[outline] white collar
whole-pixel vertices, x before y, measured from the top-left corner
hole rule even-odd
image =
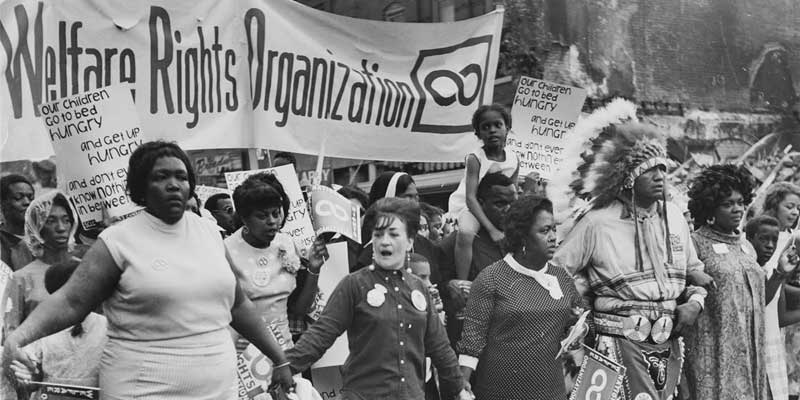
[[[548,279],[543,275],[552,276],[548,274],[547,275],[549,263],[546,263],[542,269],[538,271],[524,267],[518,262],[516,260],[510,252],[504,257],[504,261],[509,264],[509,266],[517,272],[534,278],[538,280],[541,279]]]
[[[515,260],[513,256],[509,253],[503,259],[513,270],[521,274],[531,277],[544,288],[548,290],[550,295],[554,299],[559,299],[563,297],[563,293],[558,282],[557,278],[553,275],[547,273],[549,269],[549,262],[539,271],[532,270],[523,266]]]

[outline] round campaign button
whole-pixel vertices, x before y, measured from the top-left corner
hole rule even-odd
[[[427,301],[425,297],[421,292],[417,290],[413,290],[411,296],[413,305],[420,311],[425,311],[427,308]]]
[[[384,292],[376,288],[371,290],[367,294],[367,303],[371,306],[376,308],[381,306],[385,301],[385,296]]]
[[[264,268],[260,268],[255,270],[252,276],[253,283],[257,286],[262,287],[269,285],[270,278],[269,271]]]

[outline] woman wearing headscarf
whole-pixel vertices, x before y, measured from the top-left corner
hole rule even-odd
[[[563,399],[567,396],[561,362],[557,357],[561,341],[583,305],[572,278],[563,268],[549,264],[557,247],[556,226],[553,216],[551,202],[544,198],[525,196],[512,203],[504,222],[505,239],[509,253],[501,260],[485,268],[473,282],[465,314],[464,330],[458,346],[462,373],[466,379],[475,374],[475,385],[473,389],[478,400],[500,400]]]
[[[186,201],[194,190],[195,176],[187,155],[177,144],[156,141],[141,144],[129,158],[127,188],[132,201],[145,209],[140,213],[104,230],[67,283],[43,302],[5,341],[3,359],[5,372],[10,373],[9,363],[16,359],[30,367],[31,362],[20,348],[38,339],[75,325],[101,304],[108,321],[108,339],[100,362],[99,379],[103,399],[235,399],[236,356],[228,325],[234,328],[274,362],[273,381],[290,391],[293,383],[285,356],[235,279],[224,244],[214,223],[185,210]]]
[[[468,398],[455,355],[449,344],[445,330],[432,304],[427,284],[406,269],[407,254],[413,244],[419,221],[419,208],[415,201],[387,197],[376,202],[368,212],[375,224],[370,225],[374,263],[343,278],[331,295],[321,316],[287,353],[294,371],[304,371],[317,361],[342,333],[347,332],[349,347],[349,355],[343,369],[342,398],[346,400],[386,399],[401,400],[424,399],[425,357],[429,356],[438,371],[444,399],[450,399],[459,394],[464,398]]]
[[[692,235],[699,259],[705,264],[705,272],[713,277],[716,287],[711,289],[705,300],[705,308],[698,318],[694,329],[685,336],[686,376],[692,399],[710,400],[745,399],[764,400],[769,399],[764,354],[765,273],[757,263],[755,250],[738,230],[747,205],[751,202],[755,183],[751,174],[744,168],[731,165],[715,165],[705,169],[692,181],[689,191],[689,206],[696,228]]]
[[[317,238],[311,248],[305,267],[301,268],[301,259],[291,236],[280,231],[286,221],[290,200],[282,185],[273,174],[260,173],[250,176],[234,190],[233,199],[237,212],[244,225],[225,240],[225,245],[242,288],[253,303],[262,319],[267,323],[284,348],[291,347],[292,333],[289,326],[289,313],[297,320],[303,320],[314,300],[317,290],[317,284],[321,267],[328,253],[322,238]],[[246,346],[246,341],[237,343],[237,350],[242,351]]]
[[[36,258],[32,262],[14,273],[9,295],[12,300],[12,310],[6,319],[6,326],[9,331],[14,330],[49,294],[45,288],[44,279],[45,273],[49,267],[57,263],[66,261],[71,258],[70,251],[74,246],[74,238],[77,227],[76,219],[67,199],[61,192],[54,190],[34,199],[26,210],[25,219],[25,235],[24,239],[31,253]]]

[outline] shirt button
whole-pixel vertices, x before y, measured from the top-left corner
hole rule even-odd
[[[403,308],[402,305],[398,304],[398,309],[402,309]]]
[[[397,292],[400,290],[398,289],[400,288],[396,287],[393,289]]]
[[[400,328],[403,328],[404,326],[405,325],[401,322],[400,324]]]
[[[405,382],[405,378],[401,378],[401,382]]]
[[[385,281],[389,281],[389,278],[387,277],[385,277]]]
[[[408,328],[411,328],[412,326],[412,324],[408,324]]]
[[[404,364],[404,360],[400,360],[400,364]]]
[[[401,345],[399,346],[404,346],[404,342],[402,341],[401,340],[399,344]]]

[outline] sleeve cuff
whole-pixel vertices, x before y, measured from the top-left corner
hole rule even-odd
[[[704,296],[700,294],[694,294],[689,297],[688,301],[694,301],[698,302],[701,306],[701,309],[704,309],[704,302],[705,296]]]
[[[460,367],[461,366],[471,368],[472,370],[476,370],[477,368],[478,363],[479,359],[478,358],[463,354],[461,354],[458,359]]]

